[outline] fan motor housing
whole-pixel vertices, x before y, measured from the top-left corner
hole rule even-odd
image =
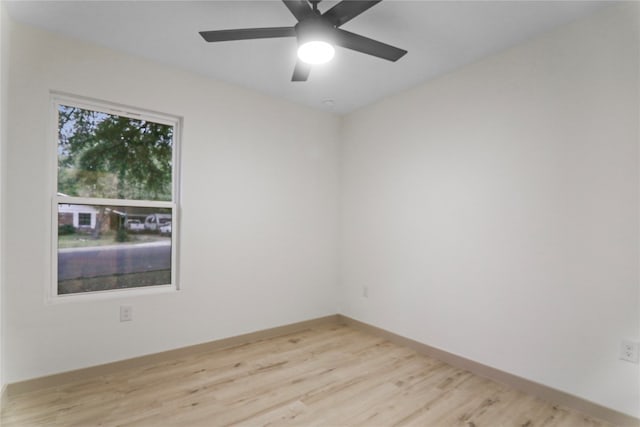
[[[301,21],[294,26],[299,45],[311,41],[321,40],[331,44],[335,44],[335,40],[332,33],[333,33],[334,26],[320,16],[313,16]]]

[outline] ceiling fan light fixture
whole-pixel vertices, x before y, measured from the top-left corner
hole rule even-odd
[[[314,65],[327,63],[334,57],[335,51],[334,46],[327,42],[320,40],[313,40],[300,44],[297,53],[299,59],[305,63]]]
[[[206,42],[212,42],[270,38],[293,37],[297,39],[297,57],[291,82],[302,82],[307,80],[313,65],[326,63],[334,57],[335,52],[334,45],[383,59],[395,62],[408,51],[338,28],[380,2],[382,0],[341,0],[322,14],[318,9],[319,0],[282,0],[284,4],[294,16],[298,22],[292,27],[275,27],[204,31],[199,32]]]

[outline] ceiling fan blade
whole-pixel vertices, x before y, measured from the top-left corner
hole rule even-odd
[[[303,62],[298,59],[295,66],[292,78],[293,82],[303,81],[307,80],[311,70],[311,65]]]
[[[213,42],[254,39],[288,37],[295,37],[296,35],[294,27],[272,27],[270,28],[258,28],[238,29],[209,31],[203,31],[198,33],[208,42]]]
[[[346,48],[395,62],[408,52],[407,51],[369,38],[340,29],[334,28],[335,44]]]
[[[290,11],[296,18],[299,22],[306,18],[315,14],[306,0],[283,0],[283,2]]]
[[[356,1],[352,0],[343,0],[327,11],[321,16],[328,18],[334,26],[338,27],[344,24],[370,8],[382,0],[374,0],[368,1],[360,0]]]

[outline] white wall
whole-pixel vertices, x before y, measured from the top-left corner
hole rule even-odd
[[[430,345],[564,391],[635,416],[640,416],[639,365],[618,360],[621,338],[640,339],[639,280],[638,3],[606,11],[349,115],[344,124],[342,219],[342,313]],[[368,298],[363,298],[363,287],[368,287]]]
[[[10,114],[5,215],[6,263],[6,346],[5,375],[8,383],[203,342],[336,313],[337,165],[339,118],[171,68],[13,23],[10,65]],[[46,305],[43,291],[50,282],[50,184],[53,174],[46,144],[56,144],[50,133],[50,89],[177,115],[184,118],[182,141],[182,197],[180,245],[180,291],[171,294]],[[134,322],[119,323],[119,304],[132,304]]]

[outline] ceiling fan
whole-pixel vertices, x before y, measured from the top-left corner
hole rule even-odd
[[[298,57],[291,81],[307,81],[312,65],[326,62],[332,59],[335,45],[391,61],[397,61],[408,51],[338,28],[359,15],[382,0],[343,0],[324,13],[320,13],[317,6],[321,0],[282,0],[285,5],[298,21],[294,27],[277,27],[203,31],[199,33],[207,42],[215,42],[267,38],[296,37],[298,44]]]

